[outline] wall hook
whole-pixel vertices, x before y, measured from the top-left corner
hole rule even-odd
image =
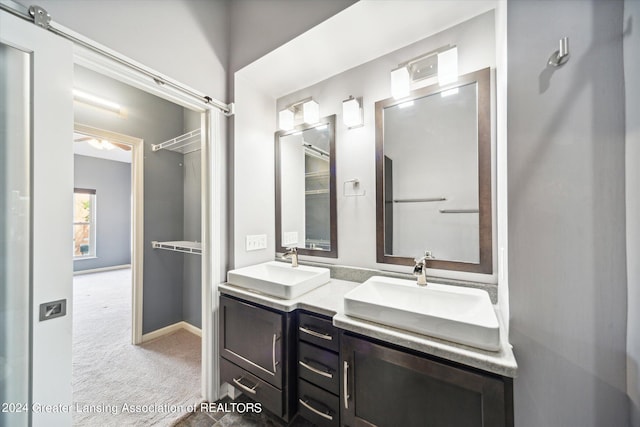
[[[555,67],[558,67],[563,65],[568,61],[569,57],[569,46],[568,37],[564,37],[559,40],[559,49],[553,53],[550,57],[547,64]]]

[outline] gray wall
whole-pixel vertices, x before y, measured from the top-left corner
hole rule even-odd
[[[334,15],[349,6],[357,2],[357,0],[231,0],[230,5],[230,35],[229,69],[231,78],[233,73]]]
[[[624,70],[626,113],[626,166],[627,272],[628,287],[627,352],[627,387],[630,399],[632,426],[640,427],[640,239],[640,171],[640,85],[640,0],[624,0]]]
[[[107,99],[119,102],[127,111],[127,116],[120,116],[76,103],[74,108],[76,122],[144,139],[144,252],[143,333],[147,333],[183,320],[183,255],[175,252],[151,249],[151,241],[183,240],[183,155],[165,150],[151,152],[151,146],[183,134],[183,108],[164,100],[81,67],[75,66],[75,86]]]
[[[508,134],[509,272],[511,320],[511,340],[519,366],[519,374],[515,381],[515,424],[520,427],[559,426],[626,426],[629,420],[626,390],[626,298],[624,156],[624,96],[622,60],[622,0],[544,1],[521,0],[508,2]],[[570,37],[571,59],[564,67],[553,70],[545,67],[547,58],[558,47],[558,38]]]
[[[228,0],[166,0],[160,1],[138,0],[113,1],[45,0],[40,0],[36,3],[47,10],[55,21],[118,52],[211,96],[222,100],[226,100],[226,70],[228,59]],[[21,0],[23,4],[30,5],[31,1]]]
[[[96,258],[74,260],[74,271],[88,270],[98,268],[130,264],[131,260],[131,164],[122,162],[78,155],[74,155],[74,187],[79,188],[96,189],[96,217]]]

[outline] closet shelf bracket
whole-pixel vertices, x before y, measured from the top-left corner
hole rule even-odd
[[[172,139],[158,144],[152,144],[152,151],[157,151],[164,149],[176,152],[183,154],[187,154],[201,149],[200,142],[201,144],[201,129],[197,129],[192,131],[191,131]]]
[[[166,241],[162,242],[156,241],[151,241],[153,249],[162,249],[179,252],[188,253],[199,255],[203,254],[202,253],[202,242],[182,241]]]

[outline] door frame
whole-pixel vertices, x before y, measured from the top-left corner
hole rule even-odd
[[[131,225],[131,260],[132,282],[132,330],[131,341],[133,345],[142,344],[143,294],[143,276],[144,240],[144,140],[142,139],[90,126],[75,122],[74,131],[81,134],[124,144],[132,147],[131,162]]]
[[[217,401],[220,396],[218,334],[218,284],[224,280],[225,269],[222,263],[223,258],[221,251],[225,249],[225,237],[222,219],[226,217],[223,200],[225,163],[224,165],[220,117],[223,113],[213,104],[207,104],[175,89],[170,85],[162,84],[135,70],[87,48],[79,44],[74,44],[74,64],[79,65],[201,114],[201,164],[202,168],[201,185],[202,232],[202,305],[201,392],[204,399],[208,401]],[[188,86],[131,59],[78,33],[56,23],[56,28],[87,44],[97,47],[109,55],[123,60],[157,76],[164,81],[170,81],[196,92]],[[142,304],[141,293],[137,301]]]

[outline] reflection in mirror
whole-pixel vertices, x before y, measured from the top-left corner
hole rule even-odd
[[[320,120],[319,124],[299,126],[290,131],[280,131],[275,134],[276,157],[276,251],[283,253],[286,247],[297,247],[299,254],[327,257],[337,257],[336,197],[335,186],[335,115]]]
[[[460,77],[457,83],[443,88],[437,85],[414,91],[410,97],[398,101],[390,99],[376,102],[378,262],[411,265],[428,251],[435,259],[427,262],[429,268],[492,273],[491,190],[489,68]]]

